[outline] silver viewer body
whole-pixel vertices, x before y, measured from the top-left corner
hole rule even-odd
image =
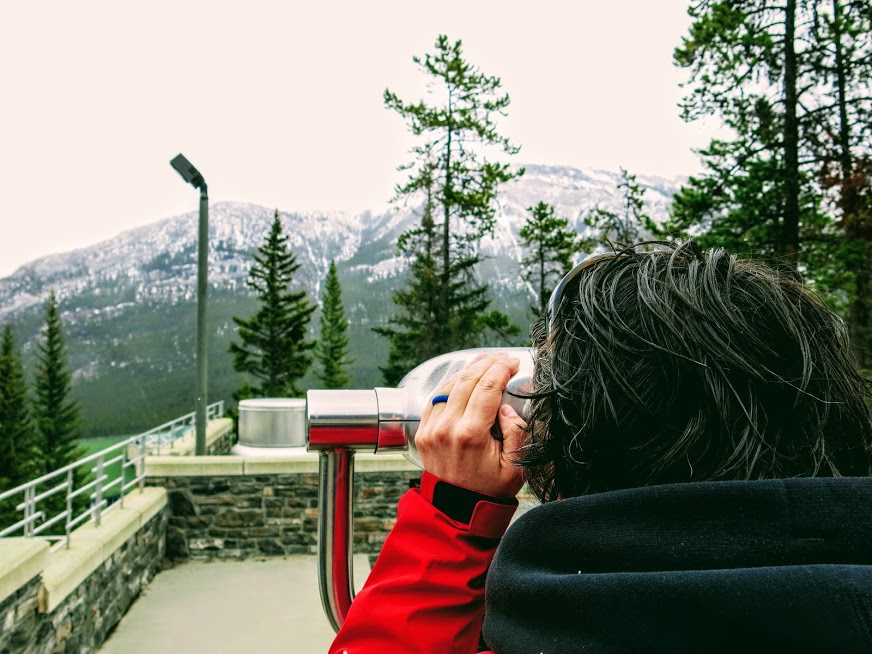
[[[521,361],[519,371],[513,376],[503,397],[503,402],[511,405],[522,417],[527,415],[529,400],[524,398],[532,391],[533,361],[532,350],[527,348],[477,348],[448,353],[432,359],[420,365],[405,376],[397,388],[377,388],[369,390],[314,390],[307,393],[308,450],[347,448],[357,451],[377,452],[402,451],[407,459],[420,467],[421,463],[414,441],[423,411],[447,380],[460,371],[480,353],[505,352]]]

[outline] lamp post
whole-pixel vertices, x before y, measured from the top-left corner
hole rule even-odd
[[[186,182],[200,190],[199,214],[197,310],[197,337],[196,341],[197,353],[196,449],[197,456],[206,454],[207,392],[206,316],[207,298],[208,229],[208,204],[207,185],[202,175],[182,154],[178,154],[170,163]]]

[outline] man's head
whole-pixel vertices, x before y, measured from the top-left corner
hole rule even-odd
[[[543,323],[533,330],[536,349],[535,400],[527,423],[532,442],[524,450],[527,482],[542,500],[624,488],[675,482],[870,474],[872,435],[868,403],[869,387],[849,353],[845,328],[840,319],[797,279],[755,262],[738,260],[721,250],[701,252],[695,244],[658,244],[654,250],[628,249],[592,261],[566,284],[545,329]]]

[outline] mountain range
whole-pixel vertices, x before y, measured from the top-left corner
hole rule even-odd
[[[39,258],[0,280],[0,324],[11,323],[23,351],[26,365],[32,369],[46,300],[51,290],[57,294],[74,383],[74,394],[81,406],[84,436],[137,432],[194,409],[197,212],[188,213],[124,232],[112,239],[86,248]],[[407,262],[395,252],[396,237],[420,220],[420,211],[410,205],[358,212],[311,212],[279,211],[289,243],[301,266],[294,279],[317,301],[331,259],[335,259],[342,285],[354,363],[352,387],[366,388],[381,384],[378,366],[386,358],[387,342],[371,332],[372,327],[384,324],[394,311],[390,292],[404,284]],[[493,308],[505,311],[518,325],[529,325],[533,290],[519,278],[523,250],[518,234],[533,204],[548,201],[583,234],[585,215],[596,207],[620,211],[619,172],[527,164],[525,174],[500,189],[495,234],[481,241],[480,252],[485,258],[477,273],[490,287]],[[245,284],[254,251],[265,240],[275,208],[235,202],[217,202],[209,209],[209,401],[228,400],[242,378],[232,370],[227,349],[236,332],[232,316],[249,317],[257,307]],[[646,210],[657,221],[666,218],[672,197],[684,180],[638,175],[637,181],[645,191]],[[311,322],[312,337],[317,337],[318,313]],[[318,387],[314,377],[304,380],[304,387]]]

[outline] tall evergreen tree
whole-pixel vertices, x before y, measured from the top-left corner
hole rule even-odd
[[[798,266],[824,290],[831,290],[835,305],[850,304],[847,314],[860,359],[871,347],[869,325],[872,308],[872,231],[868,224],[868,167],[872,129],[872,97],[867,90],[872,79],[872,13],[866,0],[698,0],[688,10],[693,20],[689,35],[675,53],[675,63],[690,70],[690,91],[683,102],[684,118],[691,121],[706,115],[718,115],[734,135],[729,139],[717,139],[701,152],[706,173],[691,179],[674,200],[670,229],[680,232],[699,232],[702,243],[722,245],[751,256],[759,256]]]
[[[42,341],[38,346],[38,360],[35,384],[36,392],[34,411],[42,456],[43,473],[47,473],[62,467],[80,458],[81,453],[77,445],[79,434],[79,411],[77,403],[71,398],[71,376],[67,366],[67,360],[61,323],[55,294],[52,292],[46,305],[46,314]]]
[[[315,355],[318,365],[316,375],[327,389],[344,389],[350,381],[351,377],[346,368],[355,361],[349,356],[348,325],[341,296],[341,287],[334,260],[331,260],[325,282],[320,321],[320,335],[315,347]]]
[[[831,199],[835,190],[833,208],[839,240],[831,255],[834,260],[840,295],[848,298],[847,318],[855,351],[863,368],[872,369],[872,95],[869,91],[872,80],[872,13],[867,2],[855,0],[831,0],[811,4],[812,24],[810,43],[811,74],[819,100],[805,115],[802,127],[810,135],[812,164],[820,170],[823,189]]]
[[[798,114],[802,106],[796,32],[798,21],[796,0],[698,0],[688,9],[693,21],[689,35],[674,53],[676,65],[689,69],[691,90],[682,104],[684,119],[693,120],[709,115],[717,115],[736,135],[731,141],[717,140],[701,153],[708,172],[704,177],[690,179],[685,197],[678,198],[679,221],[700,221],[716,216],[719,221],[734,225],[733,231],[757,230],[769,240],[763,245],[783,261],[795,266],[799,257],[801,213],[811,210],[809,205],[803,206],[802,177],[799,160],[800,142]],[[744,195],[731,193],[734,188],[765,194],[755,209]],[[688,212],[691,208],[705,209],[706,216],[694,216]]]
[[[296,384],[306,373],[312,362],[310,351],[315,344],[306,339],[309,321],[316,306],[308,301],[305,291],[291,291],[293,276],[300,266],[287,244],[288,239],[283,232],[278,210],[276,210],[270,231],[264,243],[254,256],[255,263],[250,270],[247,284],[256,294],[260,302],[260,309],[250,319],[232,318],[238,326],[240,342],[232,341],[229,351],[233,356],[234,370],[250,375],[257,383],[246,383],[254,397],[300,396],[303,392]]]
[[[4,328],[0,350],[0,488],[7,489],[21,484],[39,475],[42,469],[36,434],[31,417],[22,362],[16,346],[11,325],[7,324]]]
[[[460,348],[479,345],[487,332],[503,338],[519,331],[502,313],[489,309],[488,287],[476,281],[474,271],[479,262],[478,241],[493,232],[495,224],[495,199],[499,186],[524,172],[510,170],[509,165],[486,159],[483,153],[488,149],[511,155],[519,150],[497,131],[496,120],[509,107],[509,95],[501,93],[501,83],[498,77],[485,75],[464,59],[461,40],[451,43],[445,35],[438,36],[434,52],[412,59],[432,80],[430,105],[423,100],[409,104],[387,89],[384,96],[386,106],[404,118],[412,134],[422,139],[412,150],[414,161],[399,168],[410,172],[406,182],[397,186],[395,200],[422,201],[422,225],[400,239],[399,250],[412,260],[410,289],[393,294],[399,313],[376,332],[392,339],[387,367],[382,369],[387,383],[396,383],[402,371],[438,354]],[[424,288],[433,295],[422,296]]]
[[[577,232],[569,228],[568,219],[556,216],[554,207],[541,200],[536,206],[527,207],[530,214],[519,234],[525,247],[530,250],[522,260],[521,278],[534,287],[537,297],[536,306],[530,308],[535,315],[543,314],[554,285],[572,268],[574,258],[578,253],[583,242]]]
[[[380,367],[386,384],[395,385],[418,363],[445,351],[444,337],[440,332],[438,305],[441,293],[436,253],[437,236],[432,215],[431,187],[428,187],[420,226],[401,235],[398,244],[399,251],[412,253],[409,281],[406,287],[396,290],[392,295],[393,301],[400,310],[390,321],[391,327],[376,327],[373,331],[390,339],[387,365]]]
[[[621,167],[621,179],[617,188],[622,197],[623,206],[620,212],[610,211],[597,206],[584,218],[584,223],[598,233],[597,239],[583,239],[580,244],[587,250],[591,250],[603,243],[610,243],[616,245],[630,245],[646,238],[660,235],[660,229],[645,210],[645,190],[637,181],[636,175]]]

